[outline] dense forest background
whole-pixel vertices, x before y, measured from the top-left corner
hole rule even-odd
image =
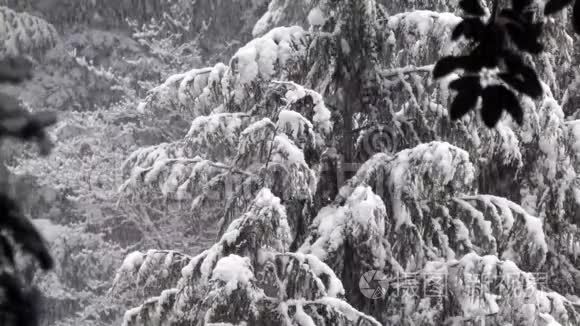
[[[3,92],[18,96],[29,109],[58,111],[60,124],[51,132],[57,145],[49,159],[37,157],[34,146],[27,146],[24,152],[20,143],[6,141],[3,147],[3,176],[7,176],[11,191],[46,236],[58,265],[53,273],[43,276],[40,286],[46,296],[43,318],[46,325],[112,324],[122,318],[126,305],[109,300],[107,293],[125,254],[137,249],[168,248],[175,244],[184,249],[189,246],[194,254],[214,239],[215,230],[208,230],[209,234],[200,234],[200,241],[190,241],[187,245],[170,241],[170,235],[158,242],[160,230],[143,230],[137,211],[129,213],[117,206],[117,189],[122,182],[121,165],[131,151],[139,147],[176,139],[184,135],[190,123],[188,118],[168,109],[163,122],[152,116],[144,116],[137,111],[137,106],[148,90],[161,83],[172,74],[226,59],[244,42],[251,39],[253,25],[266,10],[268,3],[225,2],[218,6],[212,1],[196,4],[190,1],[139,1],[133,2],[73,1],[1,1],[2,55],[29,55],[36,61],[32,79],[21,86],[3,85]]]
[[[544,1],[531,1],[530,8],[545,24],[543,53],[525,58],[540,75],[544,95],[537,99],[518,97],[525,114],[522,126],[506,115],[493,129],[486,128],[476,112],[450,122],[448,108],[455,94],[448,88],[456,73],[436,82],[431,77],[432,65],[442,56],[461,53],[469,47],[465,40],[451,41],[451,34],[462,14],[457,1],[357,0],[0,0],[0,55],[26,55],[36,62],[32,79],[19,86],[3,85],[2,91],[19,97],[28,110],[57,110],[60,120],[50,133],[56,145],[50,157],[38,157],[34,149],[9,142],[3,143],[1,171],[10,189],[48,241],[57,265],[53,272],[33,275],[43,294],[43,325],[241,325],[322,325],[475,325],[483,320],[492,325],[580,325],[580,182],[580,123],[576,120],[580,98],[577,36],[572,32],[570,7],[548,18],[542,14]],[[418,287],[444,295],[430,296],[390,287],[388,293],[373,301],[359,290],[361,275],[375,270],[418,283]],[[480,287],[477,294],[467,291],[474,278]],[[439,275],[454,276],[443,283]]]

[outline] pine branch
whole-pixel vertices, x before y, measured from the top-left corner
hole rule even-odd
[[[241,174],[248,176],[254,176],[255,174],[242,170],[229,166],[212,162],[211,164],[210,162],[210,166],[220,169],[228,170],[229,171],[234,173]]]
[[[271,160],[271,158],[273,151],[275,143],[276,135],[277,137],[278,128],[276,128],[273,133],[273,136],[271,141],[271,145],[269,151],[268,156],[265,167],[266,167],[267,170],[269,164]]]
[[[230,166],[218,163],[212,162],[211,161],[207,163],[213,167],[220,169],[227,170],[234,173],[242,174],[248,176],[253,176],[256,174],[235,168],[232,166]],[[167,163],[174,163],[176,162],[181,163],[199,163],[205,160],[201,159],[195,159],[175,158],[173,159],[169,159],[168,158]],[[142,172],[144,172],[151,171],[154,167],[149,167],[151,168],[143,169]]]

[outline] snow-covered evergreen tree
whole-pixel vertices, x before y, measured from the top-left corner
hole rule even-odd
[[[462,39],[451,42],[452,30],[462,19],[455,3],[358,0],[273,1],[252,32],[256,38],[240,48],[229,62],[170,76],[165,83],[151,90],[139,107],[145,115],[173,110],[193,120],[190,130],[183,139],[136,150],[124,163],[125,182],[120,189],[123,205],[148,205],[154,213],[142,219],[171,232],[219,227],[218,242],[197,256],[165,250],[131,253],[117,273],[111,295],[144,300],[125,314],[124,325],[362,325],[472,325],[482,320],[501,325],[577,325],[580,321],[580,244],[577,212],[580,205],[578,142],[580,136],[567,69],[573,67],[574,45],[565,23],[552,17],[540,17],[546,20],[546,52],[528,59],[540,73],[544,94],[540,99],[519,98],[525,117],[521,127],[507,114],[493,129],[486,128],[475,111],[452,123],[448,109],[455,94],[449,87],[457,73],[435,82],[431,77],[432,66],[441,56],[461,54],[469,45]],[[361,293],[359,280],[368,271],[378,271],[388,277],[381,286],[384,293],[373,300]]]
[[[6,7],[0,6],[1,42],[1,48],[0,57],[4,58],[8,56],[16,56],[24,54],[38,54],[43,53],[55,46],[58,36],[55,28],[44,20],[26,13],[18,13]]]

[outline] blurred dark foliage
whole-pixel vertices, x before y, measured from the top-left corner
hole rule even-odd
[[[536,99],[543,95],[543,90],[536,71],[526,63],[525,54],[537,54],[543,51],[543,45],[540,40],[543,29],[543,23],[537,20],[531,7],[533,0],[511,0],[511,8],[499,10],[499,0],[494,0],[492,11],[485,22],[485,11],[479,0],[461,0],[459,4],[466,16],[455,28],[452,34],[454,41],[462,36],[471,42],[471,52],[466,55],[442,57],[436,64],[433,73],[434,78],[440,78],[460,69],[465,72],[460,78],[450,83],[450,88],[458,92],[450,108],[450,116],[452,120],[457,120],[476,107],[479,98],[482,99],[481,115],[484,123],[492,129],[500,119],[504,110],[520,125],[523,121],[523,111],[517,96],[517,92]],[[563,9],[571,0],[553,0],[546,3],[545,14],[551,14]],[[481,72],[485,69],[497,69],[496,80],[484,79]],[[574,28],[579,32],[580,9],[574,6]]]
[[[5,193],[3,188],[0,193],[0,325],[7,326],[33,326],[39,324],[39,304],[40,294],[38,290],[23,278],[24,274],[19,266],[17,256],[21,252],[29,254],[37,260],[41,268],[46,270],[53,268],[53,262],[43,238],[28,218],[24,216],[16,201]],[[48,154],[52,145],[49,140],[44,129],[56,121],[54,114],[46,112],[34,114],[29,112],[20,105],[17,99],[4,94],[0,94],[0,138],[10,137],[35,141],[39,144],[41,154]],[[18,83],[30,77],[31,63],[25,59],[19,58],[11,58],[0,61],[0,83]]]
[[[570,4],[574,0],[551,0],[546,3],[544,10],[544,15],[551,15],[555,13],[560,11]],[[580,34],[580,1],[575,1],[573,8],[573,13],[572,11],[573,17],[572,23],[574,29],[577,34]]]

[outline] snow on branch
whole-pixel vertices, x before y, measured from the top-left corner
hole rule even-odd
[[[529,122],[522,129],[519,134],[523,148],[521,153],[531,161],[525,168],[520,170],[521,178],[526,180],[524,187],[530,198],[534,197],[534,200],[529,202],[530,207],[540,218],[561,219],[565,214],[564,205],[567,196],[573,196],[575,181],[578,175],[577,167],[578,163],[575,148],[574,124],[566,122],[562,109],[555,99],[548,95],[537,106],[533,103],[526,103],[525,107]]]
[[[367,185],[381,198],[386,208],[385,240],[389,246],[397,249],[392,251],[394,269],[399,265],[404,269],[422,265],[426,257],[434,255],[431,251],[424,248],[424,230],[432,230],[436,234],[438,227],[433,215],[449,204],[454,197],[461,194],[471,194],[475,172],[467,152],[448,143],[440,142],[431,142],[401,151],[394,156],[382,153],[375,155],[360,167],[356,175],[341,188],[335,202],[339,204],[344,203],[358,186]]]
[[[264,35],[251,41],[239,49],[232,58],[228,66],[220,63],[212,67],[200,69],[193,69],[188,72],[171,76],[161,85],[151,90],[146,98],[139,106],[140,112],[188,111],[193,118],[202,115],[206,115],[213,111],[246,112],[259,102],[264,89],[272,79],[284,79],[297,68],[298,63],[305,54],[307,46],[307,34],[301,27],[278,27]]]
[[[219,281],[225,283],[226,290],[230,293],[248,283],[254,276],[250,260],[246,257],[243,258],[236,255],[230,255],[219,260],[215,266],[212,273],[211,281]]]
[[[260,81],[269,81],[275,79],[284,79],[292,69],[292,65],[297,63],[298,59],[304,55],[307,46],[306,41],[306,32],[298,26],[292,27],[281,27],[275,28],[263,36],[255,39],[251,41],[239,50],[232,58],[230,62],[230,68],[226,77],[225,84],[228,91],[228,99],[232,99],[234,104],[241,105],[248,101],[248,94],[253,87],[263,87],[256,84]]]
[[[125,295],[128,293],[139,298],[147,297],[158,293],[163,290],[174,286],[181,276],[181,269],[189,263],[192,257],[175,251],[150,250],[146,253],[142,253],[137,251],[127,255],[117,272],[109,293],[116,296]]]
[[[576,159],[580,159],[580,120],[575,120],[571,121],[567,121],[566,124],[567,125],[570,132],[570,137],[572,141],[572,150],[574,154]]]
[[[299,251],[311,254],[331,265],[333,269],[338,271],[343,270],[344,264],[350,264],[352,269],[364,271],[383,268],[386,254],[382,241],[384,234],[387,215],[385,206],[380,197],[373,193],[369,186],[359,186],[353,192],[343,206],[331,205],[321,209],[312,224],[310,233]],[[344,261],[344,251],[346,246],[354,248],[358,248],[360,261],[348,262]]]
[[[214,66],[200,69],[193,69],[187,72],[168,77],[164,83],[150,90],[144,101],[139,104],[138,109],[143,113],[150,112],[152,113],[170,111],[188,111],[194,116],[205,115],[209,113],[223,102],[222,79],[227,69],[226,65],[219,63]]]
[[[220,241],[201,254],[191,259],[187,265],[183,267],[179,281],[174,284],[179,291],[171,308],[172,314],[169,319],[174,318],[190,318],[186,314],[193,314],[197,303],[201,304],[210,290],[212,277],[215,277],[214,270],[222,258],[233,254],[246,258],[248,254],[257,253],[261,250],[277,250],[284,251],[289,244],[289,233],[285,209],[280,204],[280,200],[272,195],[268,189],[264,189],[258,195],[248,212],[233,222]],[[252,263],[256,262],[258,258],[252,254],[251,259]],[[230,276],[237,277],[235,269]],[[263,230],[257,235],[256,230]]]
[[[331,112],[326,106],[323,98],[321,94],[313,90],[304,87],[293,82],[286,82],[274,81],[275,84],[281,84],[286,86],[287,90],[284,96],[284,100],[286,101],[285,109],[300,107],[307,103],[311,102],[312,111],[303,112],[293,109],[307,117],[313,124],[317,132],[324,136],[326,136],[331,133],[332,129]]]
[[[287,204],[295,207],[290,218],[292,227],[299,224],[298,218],[305,218],[301,207],[312,201],[316,182],[315,174],[306,161],[304,151],[314,149],[315,136],[312,123],[295,111],[284,111],[279,115],[278,128],[273,122],[266,118],[250,124],[251,121],[245,113],[226,113],[200,117],[194,120],[190,131],[184,140],[141,149],[135,152],[127,159],[124,169],[128,177],[120,190],[126,194],[124,198],[145,200],[154,207],[184,209],[181,203],[190,202],[189,209],[196,220],[221,220],[223,226],[227,226],[231,220],[245,210],[261,187],[268,187]],[[151,187],[158,187],[162,196],[156,196]],[[197,153],[204,156],[192,156]],[[203,157],[215,158],[210,160]]]
[[[196,185],[203,181],[207,181],[219,171],[249,174],[226,164],[237,154],[238,140],[240,135],[250,120],[247,114],[241,113],[225,113],[199,117],[194,120],[190,130],[184,140],[139,149],[132,153],[124,163],[123,170],[129,177],[120,190],[123,191],[131,188],[135,189],[144,184],[158,183],[162,192],[166,196],[171,193],[183,194],[187,188],[191,194],[190,184]],[[215,163],[217,161],[227,162],[225,164]],[[177,195],[178,199],[183,196]]]
[[[277,129],[283,132],[301,148],[315,148],[316,137],[314,132],[314,128],[311,122],[305,118],[298,112],[287,110],[281,110],[278,116]]]
[[[495,254],[504,259],[508,259],[530,270],[536,270],[542,266],[545,260],[548,249],[541,220],[528,214],[522,207],[502,197],[487,195],[464,196],[454,200],[458,203],[458,210],[457,214],[472,231],[471,240],[473,244],[488,243],[486,250],[481,254]]]
[[[249,115],[244,113],[223,113],[197,117],[193,122],[190,129],[185,138],[187,156],[199,155],[213,161],[224,161],[226,162],[234,156],[238,144],[238,140],[241,133],[249,124],[251,120]]]
[[[410,64],[418,66],[435,62],[439,57],[458,53],[460,49],[458,45],[451,42],[451,33],[453,29],[461,20],[461,18],[451,13],[442,13],[424,10],[416,10],[409,12],[401,13],[388,17],[387,27],[390,34],[388,41],[394,47],[393,52],[396,53],[400,50],[402,51],[396,55],[400,57],[398,61],[408,65]]]
[[[292,183],[283,185],[289,190],[306,191],[313,186],[314,175],[308,164],[306,163],[303,151],[284,133],[268,118],[265,118],[251,125],[243,131],[239,141],[238,153],[234,161],[236,167],[245,170],[258,172],[263,168],[270,169],[271,172],[284,173],[283,179],[290,178],[287,181]],[[300,116],[298,120],[308,126],[309,122]],[[282,124],[281,128],[287,127]]]
[[[290,300],[282,306],[284,312],[289,315],[292,308],[295,312],[293,319],[300,325],[319,325],[323,324],[328,320],[333,320],[338,325],[380,326],[381,324],[376,319],[357,310],[345,301],[330,297],[326,297],[315,300]],[[319,314],[320,308],[326,308],[326,314]]]
[[[276,324],[292,323],[307,319],[318,321],[336,320],[338,325],[351,325],[358,323],[364,325],[379,325],[376,321],[355,309],[341,299],[345,292],[341,282],[332,269],[315,256],[288,252],[290,234],[285,209],[271,192],[265,188],[260,192],[247,212],[233,222],[217,244],[193,259],[181,270],[181,278],[173,289],[162,292],[161,296],[149,299],[142,305],[127,312],[125,316],[125,325],[159,324],[160,320],[197,325],[203,323],[227,323],[238,324],[244,322],[252,324],[267,320]],[[127,258],[127,270],[134,270],[136,265],[143,264],[143,255],[133,255]],[[290,308],[298,305],[304,308],[301,312]]]
[[[237,153],[232,162],[232,171],[246,171],[246,177],[240,178],[225,174],[218,176],[207,184],[208,193],[196,198],[192,205],[196,211],[212,210],[212,206],[220,207],[216,200],[225,199],[225,212],[223,216],[222,225],[227,226],[235,216],[244,211],[259,189],[266,187],[270,188],[274,194],[282,199],[287,205],[291,205],[297,208],[304,205],[313,199],[316,178],[314,172],[307,163],[303,150],[283,131],[282,126],[280,129],[267,117],[248,126],[241,134]],[[292,227],[296,223],[296,219],[304,217],[300,210],[293,210],[290,219]],[[217,189],[225,189],[224,197],[214,196]],[[308,126],[309,122],[300,117],[300,121]]]
[[[396,229],[405,224],[412,225],[418,216],[413,217],[411,213],[419,202],[432,201],[445,201],[453,198],[454,194],[469,193],[474,179],[475,170],[469,159],[468,153],[459,148],[444,142],[433,142],[419,145],[413,148],[401,151],[393,157],[386,154],[378,154],[366,162],[359,170],[353,179],[349,181],[347,186],[340,189],[340,198],[347,198],[356,185],[369,184],[387,205],[388,215],[394,219]]]
[[[580,315],[575,309],[572,302],[557,294],[543,290],[545,280],[541,273],[531,273],[522,271],[516,264],[509,260],[501,260],[494,256],[480,256],[472,252],[458,260],[447,262],[428,262],[423,271],[424,276],[423,281],[431,283],[431,286],[442,287],[451,299],[450,304],[458,309],[463,320],[474,318],[489,316],[504,323],[524,322],[526,324],[532,324],[542,316],[546,316],[563,325],[572,325],[579,321]]]
[[[274,0],[269,3],[267,11],[262,16],[255,24],[252,33],[255,38],[265,34],[274,27],[283,26],[287,26],[289,22],[302,21],[305,28],[306,26],[306,18],[310,10],[316,3],[312,1],[298,0]]]

